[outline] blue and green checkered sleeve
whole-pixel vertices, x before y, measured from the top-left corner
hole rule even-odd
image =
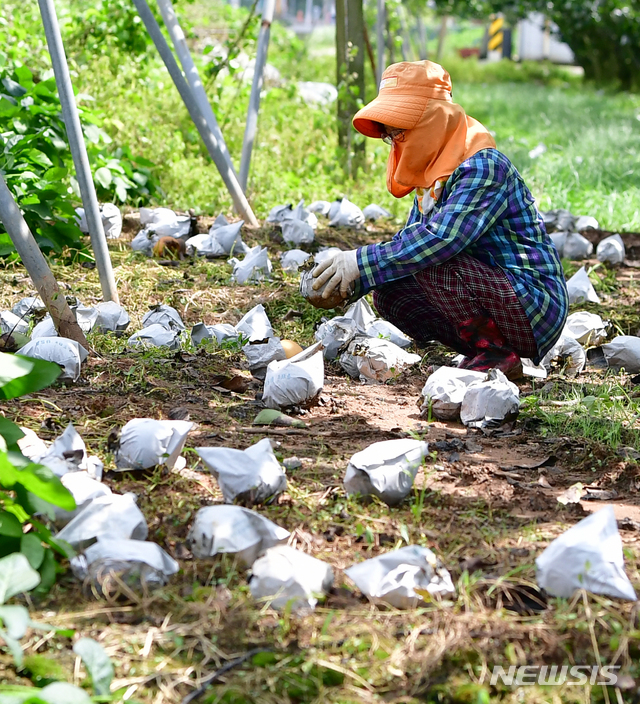
[[[458,254],[488,231],[501,218],[507,207],[507,179],[501,164],[493,160],[481,159],[471,159],[460,166],[446,185],[448,195],[443,206],[435,209],[431,217],[421,215],[415,205],[408,223],[391,241],[362,247],[357,254],[361,277],[357,285],[359,295],[363,295],[372,289],[392,281],[414,274],[428,266],[442,264]]]

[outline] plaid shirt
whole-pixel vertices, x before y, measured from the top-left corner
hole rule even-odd
[[[531,324],[541,358],[551,348],[559,336],[566,320],[568,307],[568,296],[562,268],[557,250],[548,236],[531,194],[518,172],[508,158],[495,149],[484,149],[465,161],[452,173],[433,209],[424,216],[420,211],[417,195],[406,225],[388,242],[364,246],[356,251],[361,277],[356,283],[356,296],[362,296],[370,290],[395,280],[412,275],[426,267],[442,264],[463,251],[490,266],[501,268],[509,280]]]

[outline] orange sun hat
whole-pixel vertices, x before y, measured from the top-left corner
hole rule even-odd
[[[432,188],[437,181],[446,180],[462,163],[481,150],[496,147],[495,141],[489,131],[479,122],[466,114],[463,108],[452,101],[452,88],[449,73],[437,63],[426,60],[417,62],[403,62],[389,66],[383,73],[378,96],[354,115],[353,122],[355,129],[368,137],[379,138],[384,136],[381,125],[404,130],[402,138],[393,141],[387,165],[387,186],[390,193],[399,199],[417,188]]]
[[[403,62],[391,65],[383,72],[378,96],[374,100],[357,112],[353,119],[354,128],[368,137],[379,138],[383,136],[379,123],[402,129],[414,129],[418,123],[430,98],[452,102],[452,87],[449,74],[440,65],[426,60],[419,62]]]

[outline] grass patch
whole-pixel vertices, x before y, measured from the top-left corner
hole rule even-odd
[[[545,426],[545,432],[554,436],[563,435],[586,438],[616,450],[622,445],[636,448],[640,443],[640,403],[632,382],[628,377],[622,379],[611,376],[598,383],[578,383],[567,386],[560,386],[549,393],[541,396],[534,394],[526,398],[522,410],[525,417],[537,419]]]
[[[475,85],[459,85],[455,96],[467,111],[496,133],[498,148],[505,152],[520,171],[543,210],[564,207],[575,213],[590,214],[597,218],[604,229],[636,231],[640,228],[640,175],[634,165],[636,152],[640,147],[640,96],[626,94],[608,95],[586,88],[563,88],[525,84],[510,84],[482,87]],[[544,144],[548,150],[537,159],[531,160],[527,154],[538,144]]]

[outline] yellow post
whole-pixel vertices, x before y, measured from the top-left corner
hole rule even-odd
[[[493,51],[501,51],[504,37],[504,18],[498,17],[492,21],[489,28],[489,33],[488,50]]]

